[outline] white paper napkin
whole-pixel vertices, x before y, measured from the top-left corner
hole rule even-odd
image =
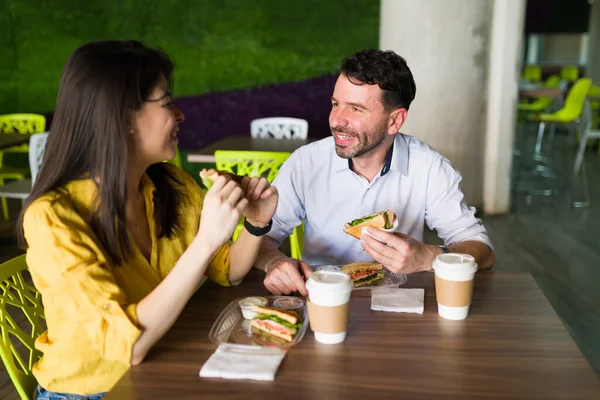
[[[207,377],[231,379],[246,379],[266,381],[273,381],[278,368],[286,354],[285,350],[275,347],[264,347],[230,344],[221,344],[202,367],[199,373],[200,377]]]
[[[381,287],[372,289],[371,309],[375,311],[401,312],[412,313],[418,313],[422,314],[424,310],[424,289],[420,288],[414,289],[406,289]]]

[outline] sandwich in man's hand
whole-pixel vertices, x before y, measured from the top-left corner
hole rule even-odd
[[[349,234],[360,240],[361,238],[361,231],[363,227],[373,227],[383,229],[388,229],[392,228],[396,219],[395,213],[391,210],[384,211],[362,217],[345,224],[344,232]]]
[[[375,284],[384,278],[383,264],[366,262],[359,262],[357,263],[348,264],[341,267],[341,271],[348,273],[354,284],[354,287],[358,287]]]
[[[296,311],[276,308],[253,305],[250,310],[257,314],[251,321],[251,326],[261,331],[280,338],[288,342],[292,342],[296,334],[302,328],[302,322],[300,316]]]
[[[243,176],[239,176],[230,172],[217,170],[210,168],[212,169],[202,169],[199,174],[202,182],[204,186],[208,189],[212,186],[217,178],[222,175],[226,176],[238,183],[242,183]]]

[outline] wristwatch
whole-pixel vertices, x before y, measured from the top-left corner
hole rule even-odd
[[[244,220],[244,226],[247,231],[251,234],[258,237],[266,234],[271,230],[272,224],[272,219],[266,226],[261,228],[257,227],[256,227],[251,224],[246,220]]]
[[[442,245],[438,245],[438,246],[442,251],[442,253],[449,253],[449,250],[446,246]]]

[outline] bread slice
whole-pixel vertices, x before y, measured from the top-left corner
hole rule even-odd
[[[263,306],[252,305],[251,311],[258,313],[256,314],[274,315],[292,324],[297,324],[299,320],[299,315],[296,311]]]
[[[390,210],[386,210],[381,212],[365,216],[357,219],[358,220],[368,218],[370,218],[360,223],[356,224],[353,227],[352,224],[355,220],[345,224],[344,232],[360,240],[362,228],[371,226],[376,228],[385,229],[386,223],[386,218],[389,223],[389,226],[393,226],[396,218],[394,212]]]
[[[349,274],[354,282],[354,287],[359,287],[363,286],[370,285],[384,278],[384,273],[382,264],[377,263],[363,262],[358,262],[342,266],[341,270]],[[371,275],[361,276],[358,280],[351,275],[359,273],[364,271],[368,271]]]
[[[293,340],[293,335],[268,329],[267,327],[262,325],[260,320],[251,320],[251,326],[256,329],[258,329],[258,330],[277,337],[287,341],[290,342]]]
[[[242,183],[243,176],[240,176],[227,171],[216,170],[211,168],[212,169],[202,169],[199,174],[201,180],[204,186],[209,189],[214,183],[217,178],[222,175],[228,177],[238,183]]]

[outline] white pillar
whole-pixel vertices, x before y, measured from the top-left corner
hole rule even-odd
[[[596,85],[600,85],[600,0],[595,0],[592,4],[590,10],[590,15],[588,33],[588,43],[586,76],[590,77]]]
[[[494,2],[490,48],[487,101],[486,130],[486,135],[483,165],[483,206],[486,214],[500,214],[508,212],[510,208],[510,186],[516,114],[516,104],[518,100],[519,50],[522,40],[522,32],[525,4],[525,0],[501,0]]]
[[[490,54],[490,29],[496,8],[502,8],[497,3],[505,3],[507,8],[517,6],[522,17],[525,0],[418,0],[381,0],[380,48],[393,50],[405,58],[414,75],[417,87],[417,94],[402,132],[419,138],[449,158],[455,167],[463,176],[462,188],[469,203],[478,206],[485,206],[484,211],[488,212],[483,193],[483,184],[485,164],[498,162],[498,157],[488,161],[484,155],[487,150],[486,133],[488,66]],[[510,60],[506,63],[516,77],[520,52],[519,43],[514,41]],[[521,25],[512,27],[513,34],[521,36],[523,30]],[[507,195],[510,191],[508,186],[498,189]],[[512,126],[510,131],[501,133],[512,139]],[[508,119],[512,121],[515,110],[508,113]],[[507,206],[505,210],[491,209],[493,213],[508,211]],[[507,108],[516,106],[513,102]]]

